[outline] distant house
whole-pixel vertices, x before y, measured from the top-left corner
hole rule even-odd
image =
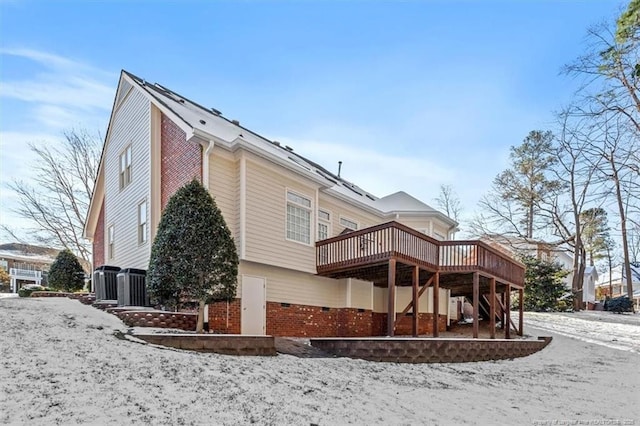
[[[296,153],[292,148],[270,140],[223,116],[220,111],[200,105],[159,84],[152,84],[123,70],[118,85],[84,233],[93,243],[93,265],[146,269],[161,213],[174,192],[194,178],[202,182],[216,201],[234,237],[240,259],[237,296],[234,302],[208,305],[209,328],[218,332],[304,336],[365,336],[385,334],[437,332],[448,324],[450,297],[467,295],[488,293],[490,288],[498,295],[522,288],[524,270],[520,263],[477,242],[459,245],[448,244],[458,229],[455,220],[403,191],[380,198]],[[464,258],[472,246],[481,250],[483,257]]]
[[[583,291],[582,293],[584,306],[588,309],[593,308],[596,301],[596,284],[598,280],[598,274],[597,270],[595,266],[587,266],[584,271],[583,286]]]
[[[58,250],[45,247],[14,243],[9,243],[0,245],[0,267],[4,268],[9,274],[10,278],[10,291],[15,293],[24,285],[29,284],[46,285],[46,273],[58,254]]]
[[[601,296],[601,300],[607,297],[618,297],[627,295],[627,289],[626,272],[622,264],[611,269],[611,271],[606,271],[601,274],[600,279],[597,284],[598,292]],[[632,264],[630,265],[632,277],[633,297],[636,310],[640,310],[640,265],[636,264]]]
[[[510,254],[519,256],[526,255],[532,256],[540,260],[559,263],[568,274],[563,280],[567,290],[571,290],[573,278],[573,256],[571,250],[565,247],[538,240],[529,240],[522,238],[492,234],[484,236],[480,239]]]

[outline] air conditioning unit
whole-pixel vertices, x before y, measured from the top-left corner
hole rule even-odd
[[[95,290],[96,302],[103,301],[113,301],[117,300],[117,274],[121,269],[118,267],[104,265],[95,269],[93,276],[93,283]]]
[[[150,306],[149,297],[146,288],[146,270],[129,268],[121,270],[117,275],[117,298],[118,306]]]

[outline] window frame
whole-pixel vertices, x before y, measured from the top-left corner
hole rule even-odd
[[[141,245],[146,244],[148,240],[148,204],[146,199],[137,204],[137,226],[138,244]],[[141,207],[144,206],[144,218],[142,217],[141,212]],[[144,222],[141,220],[144,219]]]
[[[345,228],[349,229],[353,231],[357,231],[359,229],[360,225],[358,221],[349,218],[344,216],[340,215],[339,220],[339,224]],[[350,227],[343,223],[343,221],[346,221],[350,222],[356,226],[355,228]]]
[[[132,144],[130,143],[120,152],[119,157],[119,185],[120,191],[124,189],[131,183],[132,179]]]
[[[285,188],[285,240],[308,246],[313,244],[313,237],[315,230],[313,224],[314,223],[313,204],[313,197],[304,194],[293,189]],[[308,241],[302,241],[294,238],[290,238],[290,234],[295,234],[292,230],[290,233],[289,210],[290,205],[295,208],[303,210],[308,213]],[[295,197],[298,197],[308,202],[309,206],[298,202],[289,198],[289,194]]]

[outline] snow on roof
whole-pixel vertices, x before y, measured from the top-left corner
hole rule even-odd
[[[53,262],[55,258],[49,256],[43,255],[27,254],[23,252],[15,250],[0,250],[0,258],[7,258],[23,262],[51,263]]]
[[[381,198],[376,201],[377,208],[384,212],[401,211],[414,212],[421,211],[427,211],[436,212],[435,209],[412,196],[403,191],[400,191]]]
[[[229,147],[243,143],[248,144],[273,157],[303,174],[323,182],[325,186],[334,192],[376,210],[380,213],[399,212],[431,212],[440,214],[453,225],[457,223],[453,220],[412,196],[402,191],[387,196],[380,199],[356,185],[336,175],[314,162],[294,152],[292,148],[270,140],[244,127],[237,120],[230,120],[223,116],[221,112],[214,108],[207,108],[161,85],[150,83],[128,72],[122,71],[158,102],[178,116],[187,125],[196,131],[213,136],[223,141]]]

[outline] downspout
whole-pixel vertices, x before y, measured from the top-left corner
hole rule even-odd
[[[203,180],[202,185],[209,191],[209,176],[210,172],[209,159],[210,155],[212,152],[215,145],[214,141],[210,139],[206,148],[203,153],[203,165],[202,169],[203,175]]]
[[[208,145],[204,151],[203,154],[202,179],[203,180],[202,184],[210,193],[209,180],[210,169],[209,165],[210,163],[209,159],[215,145],[215,142],[209,138]],[[209,323],[209,304],[206,304],[204,310],[203,317],[203,322]],[[209,324],[207,328],[209,329]],[[211,330],[208,331],[211,332]]]

